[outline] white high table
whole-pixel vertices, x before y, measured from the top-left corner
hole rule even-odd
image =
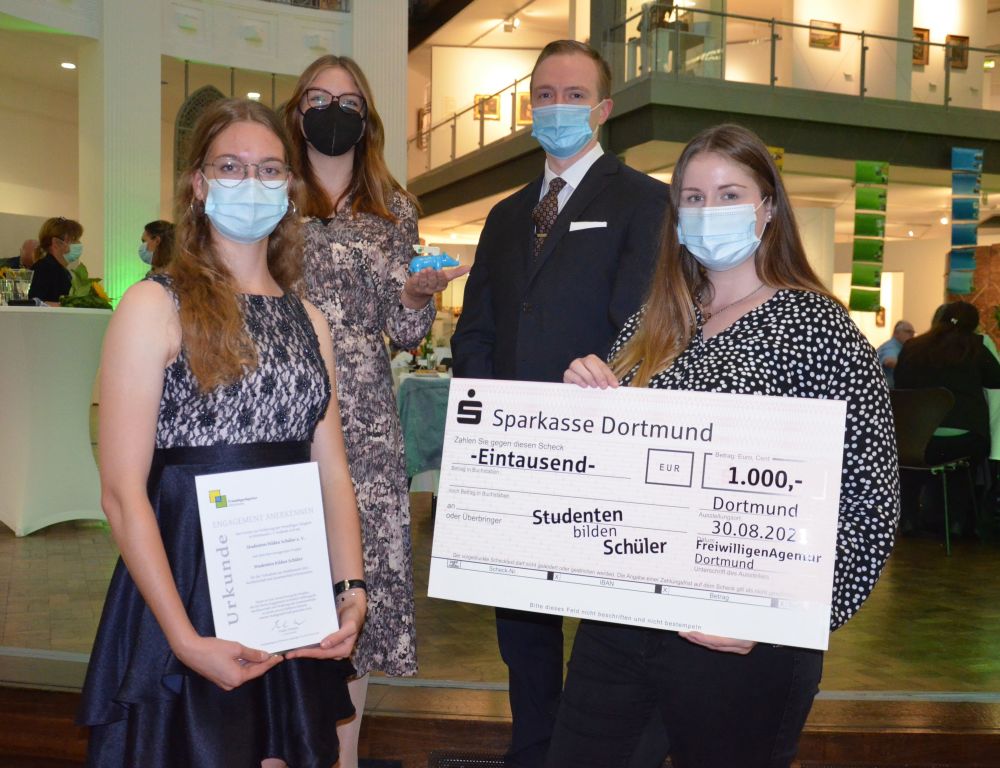
[[[98,475],[91,448],[89,421],[94,379],[98,367],[101,345],[111,312],[107,310],[0,306],[0,520],[20,537],[59,522],[78,519],[105,519],[101,511]]]

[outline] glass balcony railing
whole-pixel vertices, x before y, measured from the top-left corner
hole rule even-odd
[[[412,178],[517,132],[531,128],[530,73],[518,79],[495,93],[477,96],[477,102],[435,124],[431,123],[430,111],[427,107],[419,109],[417,135],[408,140],[408,178]]]
[[[705,10],[679,9],[663,4],[653,4],[609,30],[605,37],[605,52],[619,87],[644,77],[709,78],[856,96],[988,110],[1000,109],[1000,81],[993,83],[993,70],[1000,51],[971,47],[967,36],[949,36],[945,43],[841,29],[840,24],[815,22],[806,24]]]
[[[299,7],[346,12],[350,11],[351,0],[266,0],[264,1]]]
[[[1000,68],[994,71],[1000,50],[969,47],[967,37],[949,36],[945,43],[841,29],[837,24],[812,25],[715,11],[679,8],[671,4],[653,4],[605,32],[603,51],[615,77],[614,91],[642,78],[710,79],[846,95],[860,99],[876,98],[949,107],[1000,110]],[[495,93],[481,98],[482,108],[473,105],[432,124],[429,109],[421,109],[417,134],[408,142],[408,178],[414,177],[530,127],[529,74]]]

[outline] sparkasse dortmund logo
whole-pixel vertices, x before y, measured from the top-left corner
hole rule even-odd
[[[483,403],[478,400],[474,400],[476,393],[474,389],[468,389],[468,399],[459,400],[456,419],[459,423],[466,424],[479,424],[481,420]]]
[[[227,501],[227,497],[218,490],[210,490],[208,495],[210,503],[214,504],[218,508],[224,508],[228,506]]]

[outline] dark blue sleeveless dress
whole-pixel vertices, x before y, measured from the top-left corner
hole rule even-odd
[[[79,723],[91,727],[87,766],[107,768],[256,768],[265,757],[280,758],[295,768],[330,768],[339,758],[335,722],[353,714],[345,679],[354,672],[348,661],[286,660],[262,676],[228,693],[183,665],[172,653],[164,635],[120,558],[109,587],[84,686]],[[313,328],[300,299],[290,293],[282,297],[243,296],[246,327],[258,348],[259,365],[238,382],[201,395],[183,353],[166,371],[156,434],[156,448],[148,480],[148,491],[178,591],[196,630],[203,636],[214,636],[194,481],[196,475],[308,461],[315,426],[324,413],[330,397],[330,385]],[[170,290],[169,279],[157,275],[150,278]]]

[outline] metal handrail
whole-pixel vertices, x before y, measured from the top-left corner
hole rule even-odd
[[[797,22],[696,8],[678,9],[674,4],[654,3],[606,30],[604,36],[605,46],[614,41],[610,39],[614,32],[623,31],[631,23],[641,19],[653,10],[675,11],[680,10],[698,16],[714,16],[726,20],[732,19],[757,23],[770,26],[770,86],[775,89],[778,78],[776,74],[777,60],[776,43],[782,39],[776,27],[809,30],[815,29],[812,25]],[[950,102],[951,56],[951,49],[961,49],[969,53],[982,53],[989,56],[1000,56],[1000,51],[995,48],[985,48],[927,41],[913,38],[905,38],[840,28],[839,35],[858,38],[860,42],[859,97],[864,98],[867,91],[865,80],[866,70],[866,54],[869,49],[865,42],[874,40],[909,45],[918,45],[944,49],[944,95],[942,106],[947,109]],[[679,24],[670,28],[673,33],[675,44],[679,50],[681,31]],[[677,77],[680,73],[680,57],[674,57],[671,73]]]
[[[1000,50],[924,40],[839,28],[840,35],[857,40],[860,50],[855,59],[858,91],[846,94],[862,100],[869,97],[869,84],[883,81],[887,73],[880,60],[872,58],[873,43],[886,43],[901,46],[926,46],[928,50],[939,49],[944,51],[943,64],[936,64],[925,73],[942,73],[942,92],[932,101],[938,106],[947,109],[953,100],[952,65],[952,50],[961,49],[968,55],[981,54],[987,57],[1000,57]],[[816,29],[812,24],[744,14],[693,8],[678,9],[674,4],[653,3],[604,31],[604,46],[630,44],[629,27],[643,19],[649,20],[656,11],[680,11],[696,19],[714,18],[752,23],[764,27],[757,42],[770,45],[769,78],[764,79],[768,64],[762,62],[759,85],[775,89],[779,87],[779,43],[786,40],[794,31]],[[415,145],[426,154],[413,158],[428,170],[432,167],[431,145],[447,138],[440,135],[445,125],[450,127],[450,152],[439,153],[435,166],[458,157],[459,121],[478,108],[473,104],[438,121],[423,131],[418,124],[416,135],[408,140],[409,146]],[[650,76],[680,78],[684,68],[683,56],[674,55],[671,63],[662,70],[640,68],[639,74],[625,74],[625,83]],[[503,93],[510,92],[512,102],[510,130],[503,133],[504,138],[517,132],[517,90],[531,75],[526,75],[485,98],[502,98]],[[668,39],[674,51],[681,51],[682,35],[692,34],[677,24],[668,24],[663,30],[670,33]],[[660,38],[656,36],[642,44],[640,50],[652,55],[652,61],[659,61]],[[486,145],[487,120],[479,120],[478,142],[471,140],[462,155],[477,145],[480,149]],[[705,53],[726,56],[721,42],[719,47]],[[622,55],[617,50],[614,55],[605,55],[610,62]],[[703,63],[712,61],[709,55],[700,58]],[[920,101],[919,97],[911,93],[911,100]],[[612,71],[619,72],[618,66],[612,63]],[[724,79],[726,74],[722,72],[716,77]],[[822,87],[811,90],[823,91]]]
[[[451,128],[451,159],[454,160],[456,156],[457,126],[459,118],[479,108],[479,104],[475,104],[451,115],[421,132],[419,125],[417,135],[407,142],[414,143],[423,137],[427,142],[426,147],[429,155],[431,137],[435,130],[449,124]],[[514,134],[517,130],[516,120],[517,116],[517,99],[518,86],[530,79],[530,73],[517,79],[495,92],[483,97],[484,100],[498,98],[509,90],[511,94],[512,103],[510,133]],[[485,132],[485,120],[479,120],[479,148],[485,146],[484,136]]]
[[[265,0],[263,1],[299,7],[311,8],[319,10],[326,10],[342,12],[350,12],[351,0]]]

